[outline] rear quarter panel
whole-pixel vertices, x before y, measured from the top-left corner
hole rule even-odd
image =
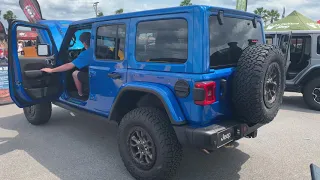
[[[175,95],[174,84],[179,80],[184,80],[189,83],[190,88],[190,92],[188,96],[184,98],[179,98],[177,95],[173,96],[174,100],[178,102],[179,107],[183,112],[187,122],[191,125],[196,126],[200,126],[209,124],[214,123],[220,120],[216,117],[222,116],[231,115],[229,104],[230,100],[230,95],[225,95],[226,99],[220,99],[220,79],[225,78],[229,80],[233,71],[233,68],[219,70],[218,71],[205,74],[193,74],[177,73],[157,72],[153,72],[141,70],[128,70],[128,82],[144,82],[146,83],[151,82],[156,84],[160,84],[166,87]],[[214,80],[216,83],[216,94],[217,100],[214,104],[206,106],[200,106],[195,104],[193,98],[193,90],[194,84],[198,81],[205,81],[207,80]],[[231,85],[230,82],[232,81],[228,81],[229,85]],[[171,100],[166,98],[164,99]],[[227,89],[230,90],[230,88]]]
[[[223,78],[227,80],[229,88],[231,86],[230,82],[234,68],[226,68],[218,70],[210,70],[209,65],[209,41],[208,22],[207,18],[210,12],[207,12],[207,7],[196,7],[191,9],[187,12],[178,14],[161,16],[154,16],[132,19],[130,25],[131,32],[130,33],[130,46],[129,50],[130,57],[128,61],[128,75],[127,82],[150,82],[160,84],[170,89],[174,95],[175,92],[174,87],[178,80],[184,80],[189,83],[190,91],[188,96],[184,98],[174,97],[185,116],[187,122],[193,126],[203,126],[217,122],[222,118],[217,118],[220,116],[231,116],[230,103],[230,96],[227,94],[225,99],[220,99],[220,80]],[[185,18],[188,22],[188,60],[183,64],[154,63],[146,62],[138,62],[135,58],[135,52],[136,32],[137,24],[142,21],[154,20],[163,18]],[[193,89],[196,82],[201,81],[206,81],[208,80],[212,80],[216,82],[216,94],[217,100],[213,105],[201,106],[195,104],[193,98]]]

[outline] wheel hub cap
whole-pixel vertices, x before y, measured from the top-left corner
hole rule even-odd
[[[312,93],[314,101],[319,104],[320,104],[320,88],[315,88]]]
[[[31,106],[27,108],[28,113],[30,116],[34,116],[35,112],[35,107],[33,106]]]
[[[139,127],[135,127],[131,132],[129,136],[128,143],[131,155],[137,165],[141,168],[147,170],[147,169],[151,169],[155,162],[156,155],[155,146],[151,137],[148,133],[148,132],[143,129]]]
[[[280,69],[278,64],[276,63],[274,63],[270,65],[267,71],[265,80],[264,89],[264,100],[265,104],[268,108],[272,108],[274,104],[275,103],[280,90]]]

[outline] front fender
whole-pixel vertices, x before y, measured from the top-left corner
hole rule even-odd
[[[115,98],[114,106],[112,107],[110,116],[112,117],[113,108],[116,107],[116,104],[119,99],[121,99],[122,95],[126,93],[128,91],[136,91],[154,94],[154,95],[160,99],[163,104],[172,124],[179,125],[186,124],[186,119],[176,98],[172,91],[167,87],[163,85],[154,83],[138,82],[132,82],[125,85],[121,88],[119,93],[116,99]]]

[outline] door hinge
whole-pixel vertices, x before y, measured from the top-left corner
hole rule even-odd
[[[17,81],[16,80],[16,84],[15,82],[16,86],[21,86],[21,82]]]
[[[96,72],[94,71],[90,71],[89,73],[89,77],[93,77],[96,76]]]
[[[96,101],[97,99],[95,94],[90,94],[89,97],[90,100]]]

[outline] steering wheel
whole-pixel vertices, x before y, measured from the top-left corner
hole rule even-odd
[[[76,41],[76,36],[74,35],[73,34],[69,47],[73,47],[75,45]]]

